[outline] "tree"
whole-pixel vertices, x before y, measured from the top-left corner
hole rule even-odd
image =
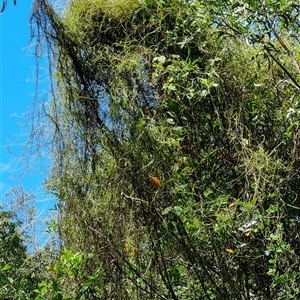
[[[50,53],[50,71],[55,79],[51,106],[47,113],[54,129],[53,149],[53,165],[47,186],[58,198],[61,206],[59,228],[63,246],[73,253],[89,257],[58,290],[62,294],[72,290],[79,299],[83,294],[90,299],[292,299],[298,296],[299,252],[298,232],[299,198],[299,120],[299,72],[296,36],[300,5],[294,1],[274,1],[270,2],[252,1],[136,1],[79,0],[70,2],[62,14],[58,14],[46,0],[36,0],[31,20],[37,25],[37,41],[44,37]]]

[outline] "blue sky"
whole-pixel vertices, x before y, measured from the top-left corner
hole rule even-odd
[[[10,3],[4,13],[0,15],[1,27],[1,109],[1,176],[1,196],[11,185],[16,183],[16,170],[20,167],[18,163],[22,149],[22,144],[26,141],[25,132],[26,129],[19,125],[25,121],[24,115],[29,112],[29,107],[32,102],[35,86],[32,80],[34,77],[34,57],[30,55],[30,51],[27,48],[30,38],[29,18],[30,12],[30,3],[24,4],[24,1],[18,1],[18,6],[14,6]],[[16,154],[10,154],[9,151]]]
[[[30,28],[29,21],[31,9],[31,1],[21,1],[17,1],[17,6],[13,6],[13,1],[8,1],[8,5],[3,14],[0,14],[0,32],[1,36],[0,45],[0,99],[1,103],[0,107],[1,129],[0,191],[2,202],[4,205],[8,199],[4,195],[11,187],[22,185],[25,191],[30,191],[35,194],[37,202],[37,211],[40,219],[45,218],[47,211],[53,207],[54,203],[50,196],[44,194],[42,182],[46,178],[47,172],[47,155],[43,154],[41,159],[36,156],[30,156],[26,161],[21,157],[28,138],[28,133],[30,132],[31,122],[30,114],[32,110],[36,88],[36,62],[33,54],[34,50],[34,46],[30,44]],[[42,74],[42,82],[39,87],[41,98],[46,101],[48,100],[46,91],[48,87],[48,83],[45,76],[46,71],[40,70]]]

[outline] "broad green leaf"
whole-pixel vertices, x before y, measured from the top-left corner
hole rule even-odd
[[[11,269],[12,267],[12,265],[8,264],[6,264],[1,270],[1,271],[5,271]]]

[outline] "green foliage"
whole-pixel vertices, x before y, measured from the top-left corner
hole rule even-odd
[[[88,292],[94,281],[96,281],[101,274],[100,268],[95,269],[94,273],[85,278],[81,275],[81,271],[82,265],[84,261],[83,255],[78,253],[74,253],[69,250],[63,249],[58,262],[50,266],[46,267],[48,274],[52,275],[52,278],[47,278],[39,283],[39,287],[35,291],[37,295],[34,299],[36,300],[49,299],[53,300],[64,299],[84,299],[84,293]],[[86,259],[91,259],[93,255],[89,255]]]
[[[28,254],[24,242],[24,238],[21,234],[20,229],[20,224],[12,213],[1,209],[0,216],[0,285],[0,295],[1,299],[13,300],[22,299],[33,299],[34,295],[33,291],[37,286],[41,273],[37,270],[41,263],[36,260],[36,256]]]
[[[291,299],[298,296],[299,224],[299,120],[299,69],[297,53],[297,31],[299,4],[294,1],[268,1],[263,4],[257,1],[135,1],[70,1],[61,16],[45,1],[36,1],[33,16],[51,51],[56,83],[51,107],[47,113],[55,129],[53,144],[53,165],[47,186],[60,200],[59,231],[63,246],[59,262],[49,269],[53,277],[40,285],[40,296],[50,299],[146,299]],[[89,253],[94,254],[88,259],[83,259]]]

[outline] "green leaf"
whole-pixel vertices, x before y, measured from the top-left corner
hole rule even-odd
[[[169,118],[165,121],[168,121],[166,122],[172,125],[175,125],[175,123],[173,119]]]
[[[201,95],[202,97],[206,97],[209,93],[209,91],[205,89],[201,91]]]
[[[167,86],[167,87],[169,90],[176,91],[176,86],[174,84],[170,84],[168,85]]]
[[[6,264],[1,270],[1,271],[5,271],[11,269],[12,267],[12,265],[8,264]]]
[[[7,278],[10,283],[13,284],[14,281],[13,278],[9,277]]]
[[[155,57],[153,60],[153,62],[157,62],[163,64],[165,63],[166,59],[166,57],[164,56],[158,56],[160,57]]]
[[[86,291],[88,290],[89,286],[88,285],[84,285],[80,290],[81,295],[82,294]]]
[[[170,207],[165,208],[162,214],[165,215],[167,215],[172,209],[171,205]]]
[[[204,196],[206,197],[210,196],[213,192],[214,191],[210,188],[207,188],[204,192]]]
[[[144,126],[146,123],[146,121],[142,119],[142,120],[139,121],[136,125],[136,129],[140,129],[140,128],[144,127]]]

